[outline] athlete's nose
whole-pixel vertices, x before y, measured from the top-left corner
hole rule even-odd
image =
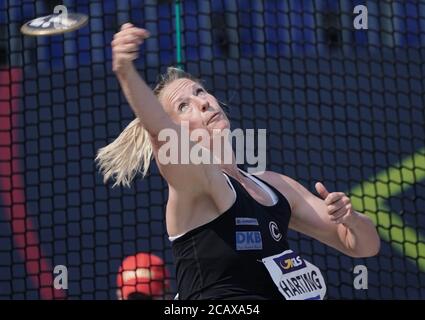
[[[199,97],[195,97],[196,100],[195,100],[200,110],[203,112],[207,111],[209,107],[209,103],[207,99],[204,99]]]

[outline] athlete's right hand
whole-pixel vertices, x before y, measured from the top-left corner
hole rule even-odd
[[[111,43],[112,49],[112,66],[114,72],[125,72],[132,64],[133,60],[137,59],[139,55],[139,46],[143,43],[144,39],[148,38],[150,36],[149,32],[145,29],[135,27],[132,23],[125,23],[121,28],[119,32],[114,35],[114,39]]]

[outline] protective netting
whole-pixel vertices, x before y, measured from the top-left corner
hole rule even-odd
[[[363,298],[384,299],[425,298],[425,129],[424,97],[425,51],[425,1],[273,0],[240,1],[230,0],[183,0],[181,6],[183,68],[206,81],[207,87],[221,100],[229,105],[233,128],[267,128],[268,169],[283,173],[297,180],[313,192],[315,181],[322,181],[330,190],[350,193],[355,209],[369,215],[377,225],[382,241],[381,252],[376,258],[352,259],[316,241],[292,232],[289,236],[291,246],[322,270],[327,281],[329,298]],[[164,222],[166,186],[154,165],[147,179],[137,181],[132,189],[114,188],[104,185],[94,163],[96,151],[113,140],[134,117],[122,94],[111,67],[111,39],[122,23],[129,21],[148,29],[152,35],[143,46],[137,66],[144,79],[152,86],[167,66],[176,64],[175,3],[171,1],[63,1],[68,10],[89,15],[89,24],[78,31],[59,36],[34,38],[20,35],[20,26],[28,20],[51,13],[57,1],[22,1],[4,0],[0,5],[0,299],[68,298],[73,299],[116,299],[116,276],[123,259],[139,252],[151,252],[163,258],[171,273],[171,295],[175,290],[173,262]],[[55,290],[53,268],[59,264],[68,268],[68,290]],[[356,30],[353,25],[355,6],[361,4],[368,8],[368,29]],[[365,265],[368,271],[368,290],[354,289],[355,265]]]

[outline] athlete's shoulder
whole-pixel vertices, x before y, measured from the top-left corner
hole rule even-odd
[[[285,187],[296,188],[299,183],[293,179],[288,176],[284,175],[284,174],[273,171],[260,171],[252,174],[261,179],[262,179],[271,184],[275,187]]]
[[[284,195],[290,204],[291,208],[293,208],[294,202],[296,198],[297,192],[299,187],[299,183],[290,177],[280,173],[272,171],[263,171],[259,172],[253,173],[253,175],[265,181],[271,185],[276,189],[283,195]]]

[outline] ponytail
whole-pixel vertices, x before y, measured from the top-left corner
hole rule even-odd
[[[148,132],[143,127],[138,117],[131,122],[128,125],[118,137],[113,142],[102,148],[98,152],[95,161],[97,162],[101,172],[104,176],[103,180],[105,184],[111,177],[115,182],[112,187],[119,186],[123,186],[130,187],[130,183],[140,171],[144,178],[149,168],[152,157],[152,146]]]

